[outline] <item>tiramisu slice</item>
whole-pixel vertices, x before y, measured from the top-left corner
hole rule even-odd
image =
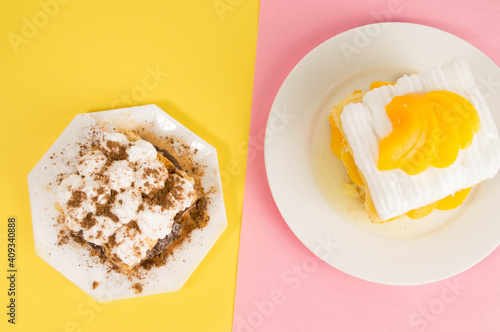
[[[182,215],[191,208],[196,209],[198,197],[194,187],[194,180],[183,171],[175,159],[166,151],[158,152],[154,146],[133,132],[128,131],[123,133],[105,133],[98,145],[81,157],[78,163],[77,172],[64,178],[57,189],[57,207],[63,215],[63,224],[75,235],[83,240],[95,251],[121,272],[128,274],[144,261],[162,253],[168,246],[164,244],[179,236],[184,226],[190,226],[182,220],[190,221]]]

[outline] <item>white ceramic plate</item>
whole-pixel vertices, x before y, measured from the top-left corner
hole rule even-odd
[[[355,89],[367,90],[372,81],[393,81],[403,75],[441,65],[455,57],[462,57],[468,62],[493,114],[494,121],[500,128],[500,95],[499,91],[500,69],[486,56],[474,47],[456,36],[427,26],[405,23],[382,23],[364,26],[339,34],[318,46],[299,62],[286,79],[277,94],[267,123],[265,154],[266,171],[274,199],[287,224],[304,245],[333,267],[358,278],[379,283],[395,285],[411,285],[428,283],[452,276],[474,265],[495,249],[500,242],[500,203],[500,175],[475,187],[464,205],[452,211],[436,211],[424,219],[413,221],[407,218],[383,224],[371,224],[358,199],[349,198],[342,192],[347,175],[341,163],[330,151],[330,126],[328,120],[331,107]]]
[[[77,115],[28,176],[35,245],[36,254],[95,299],[101,302],[162,293],[179,290],[185,283],[226,228],[227,222],[218,165],[217,152],[214,148],[154,104],[135,107]],[[92,133],[102,127],[112,130],[135,130],[146,129],[140,133],[152,143],[164,148],[169,148],[161,141],[174,137],[182,139],[191,151],[197,150],[192,157],[193,161],[204,167],[205,171],[200,181],[206,191],[210,190],[208,211],[210,220],[205,228],[193,230],[189,241],[184,241],[168,259],[166,265],[143,272],[143,278],[129,278],[115,271],[111,271],[84,247],[71,242],[64,245],[58,245],[58,233],[61,227],[56,221],[59,214],[54,207],[56,200],[56,179],[59,174],[70,174],[76,172],[76,165],[81,144],[91,146]],[[137,282],[143,285],[143,291],[139,294],[135,293],[131,286]],[[93,281],[99,282],[99,287],[93,288]]]

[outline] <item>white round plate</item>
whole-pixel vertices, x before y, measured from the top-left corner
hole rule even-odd
[[[500,96],[498,84],[500,80],[500,69],[486,56],[470,44],[455,36],[431,27],[406,23],[380,23],[359,27],[337,35],[317,47],[301,60],[285,80],[276,97],[267,124],[265,154],[266,171],[273,197],[285,221],[302,243],[324,261],[347,274],[373,282],[395,285],[415,285],[437,281],[454,275],[474,265],[495,249],[500,242],[500,205],[495,197],[500,197],[500,175],[484,182],[474,188],[465,203],[454,211],[436,211],[426,218],[414,221],[407,218],[382,224],[372,224],[364,212],[360,200],[347,197],[343,192],[347,176],[342,164],[330,151],[330,126],[328,120],[331,107],[355,89],[367,90],[372,81],[392,81],[404,75],[441,65],[455,57],[464,58],[469,64],[479,87],[486,99],[498,128],[500,124]]]

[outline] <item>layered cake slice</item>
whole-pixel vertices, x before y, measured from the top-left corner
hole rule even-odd
[[[370,218],[374,222],[384,222],[405,214],[414,219],[424,217],[435,209],[449,210],[456,207],[464,201],[472,187],[496,174],[500,166],[500,141],[496,127],[487,104],[475,83],[473,76],[465,60],[457,59],[442,66],[408,76],[404,76],[394,83],[374,82],[368,92],[357,90],[333,107],[330,118],[332,129],[331,151],[343,161],[350,178],[360,193]]]
[[[195,181],[183,171],[178,163],[168,151],[157,148],[132,131],[122,133],[104,133],[101,141],[88,152],[82,156],[78,162],[77,172],[64,178],[57,189],[57,206],[62,215],[62,222],[73,235],[79,238],[113,267],[126,274],[131,273],[136,267],[157,255],[161,255],[174,240],[183,241],[179,237],[188,233],[184,228],[193,227],[189,212],[198,208],[199,199],[194,187]],[[203,214],[201,223],[206,224],[208,216]]]

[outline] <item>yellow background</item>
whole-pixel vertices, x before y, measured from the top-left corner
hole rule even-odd
[[[0,330],[43,331],[231,331],[246,156],[242,151],[248,136],[258,17],[258,0],[172,0],[142,1],[24,0],[20,1],[0,1],[0,83],[1,139],[0,177],[1,185],[0,210],[0,300],[1,314]],[[154,103],[217,148],[223,178],[223,188],[228,218],[228,228],[183,288],[177,292],[98,304],[50,266],[35,255],[34,250],[27,182],[27,175],[77,113]],[[6,245],[7,219],[10,215],[18,219],[17,265],[18,270],[17,324],[13,327],[6,322],[7,284],[5,275],[7,259]],[[169,75],[159,78],[157,86],[144,88],[143,82],[149,70],[158,70]],[[36,29],[27,28],[32,23]]]

